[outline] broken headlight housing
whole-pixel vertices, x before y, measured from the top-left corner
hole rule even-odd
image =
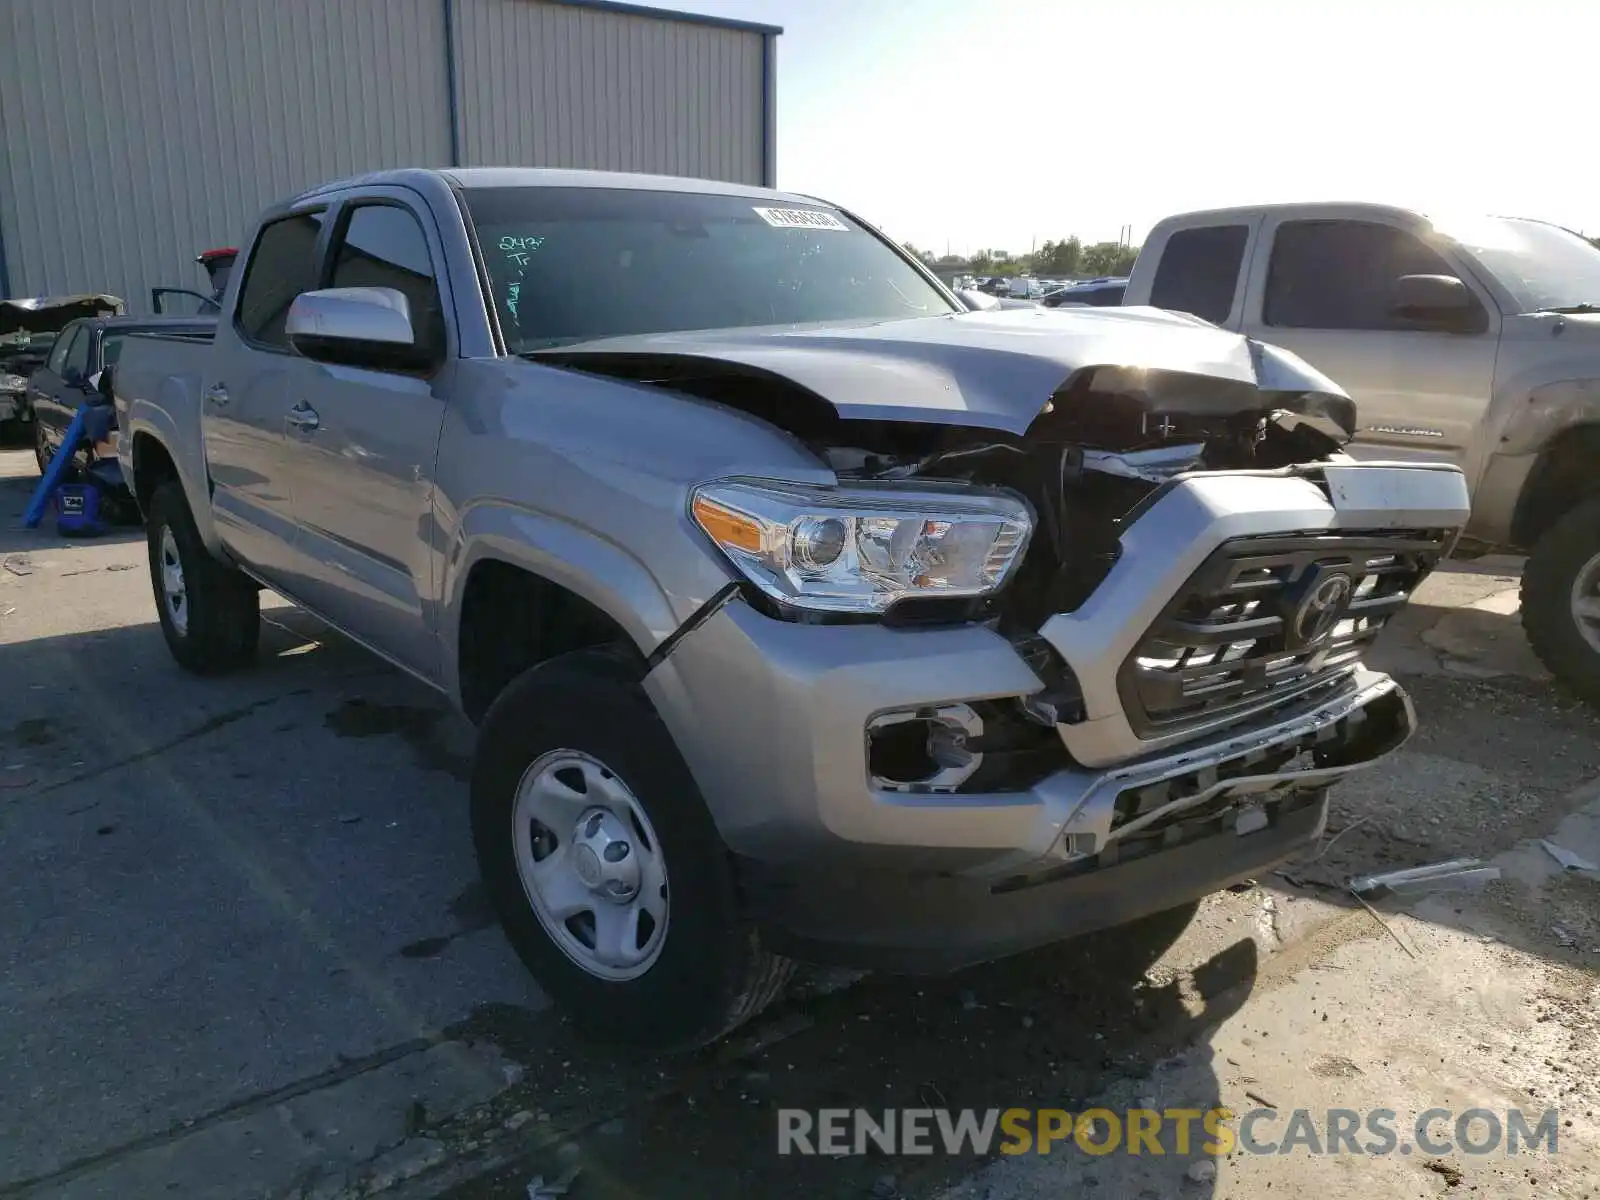
[[[754,480],[726,480],[701,485],[691,495],[692,518],[748,580],[774,601],[817,612],[880,614],[901,600],[980,597],[998,590],[1022,558],[1034,521],[1026,501],[1010,493],[882,485],[846,489]]]

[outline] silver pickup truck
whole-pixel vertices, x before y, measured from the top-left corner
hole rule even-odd
[[[277,590],[454,700],[481,729],[471,785],[471,833],[506,935],[544,988],[594,1034],[653,1047],[703,1044],[752,1014],[779,992],[795,959],[942,971],[1176,908],[1299,852],[1322,833],[1330,784],[1404,742],[1415,718],[1395,682],[1362,666],[1362,653],[1452,544],[1467,515],[1467,490],[1455,466],[1354,463],[1340,449],[1356,426],[1353,405],[1334,383],[1275,347],[1152,309],[972,311],[871,226],[815,198],[706,182],[564,171],[397,171],[320,187],[267,212],[226,292],[213,344],[134,338],[115,372],[122,461],[148,519],[150,569],[162,631],[177,661],[198,673],[243,666],[256,650],[259,587]]]

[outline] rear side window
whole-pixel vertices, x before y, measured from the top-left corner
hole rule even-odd
[[[289,349],[285,326],[288,310],[296,296],[317,287],[316,245],[325,214],[321,211],[299,214],[264,225],[251,255],[239,296],[236,321],[241,334],[249,341],[268,348]]]
[[[1248,238],[1248,227],[1244,225],[1227,225],[1181,230],[1170,236],[1162,253],[1153,283],[1150,303],[1157,307],[1190,314],[1218,324],[1225,323],[1231,311]]]
[[[437,351],[443,349],[444,326],[440,296],[426,236],[416,216],[409,210],[394,204],[363,204],[351,209],[335,254],[331,287],[381,287],[396,290],[406,297],[414,331],[422,344]]]
[[[1420,274],[1458,276],[1443,258],[1412,233],[1386,225],[1340,220],[1285,222],[1275,235],[1264,300],[1264,321],[1269,326],[1318,329],[1413,330],[1417,325],[1393,313],[1396,280],[1405,275]]]

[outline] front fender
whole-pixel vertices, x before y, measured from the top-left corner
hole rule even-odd
[[[442,628],[446,685],[452,695],[459,695],[459,628],[466,583],[476,562],[495,559],[537,575],[578,595],[612,618],[626,633],[642,655],[649,655],[680,623],[665,592],[641,562],[622,547],[592,531],[544,513],[496,501],[483,501],[462,512],[444,567]]]
[[[1501,433],[1499,443],[1491,452],[1513,456],[1540,452],[1567,430],[1579,425],[1600,424],[1600,377],[1552,382],[1532,389],[1525,402],[1512,413]]]

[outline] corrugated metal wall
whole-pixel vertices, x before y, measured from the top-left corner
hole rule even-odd
[[[455,0],[462,160],[465,165],[528,165],[638,171],[762,184],[764,178],[766,38],[758,32],[538,0]]]
[[[191,261],[198,250],[239,240],[265,205],[319,181],[389,165],[445,165],[449,157],[448,103],[441,0],[9,0],[0,6],[0,39],[8,69],[0,71],[0,223],[12,295],[108,290],[127,299],[133,311],[148,311],[148,288],[165,282],[205,290],[205,273]]]
[[[205,290],[205,275],[192,259],[201,249],[238,242],[264,206],[320,182],[383,167],[466,165],[571,166],[701,176],[758,184],[770,173],[769,34],[574,0],[0,0],[0,252],[12,296],[110,290],[146,313],[150,287],[165,284]],[[451,105],[451,46],[457,106]]]

